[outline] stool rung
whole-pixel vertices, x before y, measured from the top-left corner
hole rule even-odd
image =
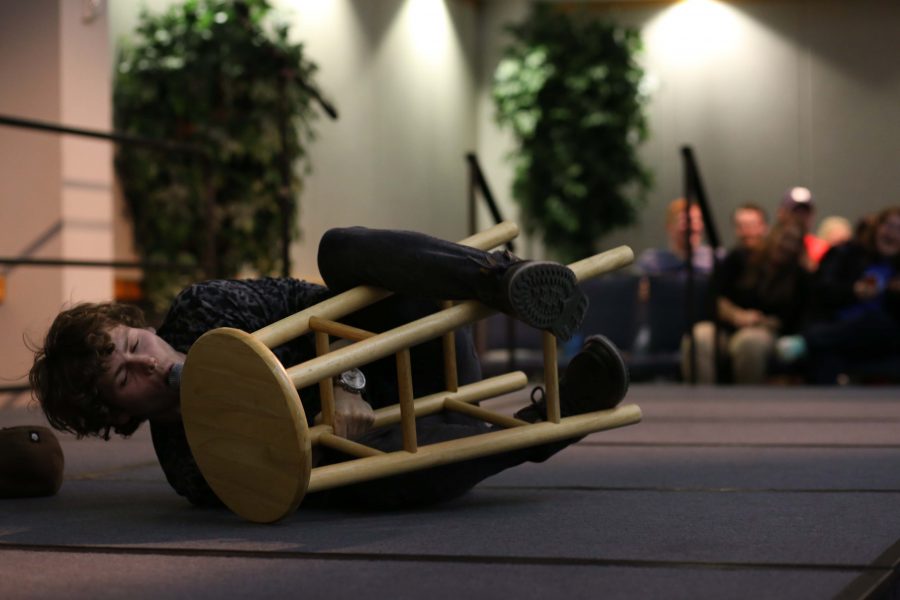
[[[329,432],[323,432],[316,438],[320,445],[329,447],[356,457],[365,457],[382,455],[384,452],[339,436]]]
[[[528,425],[528,422],[516,418],[490,411],[474,405],[450,398],[444,400],[444,408],[468,415],[481,420],[508,428]]]

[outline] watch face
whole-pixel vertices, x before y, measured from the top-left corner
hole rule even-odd
[[[342,373],[339,380],[347,387],[353,390],[361,390],[365,388],[366,382],[364,374],[358,369],[354,368]]]

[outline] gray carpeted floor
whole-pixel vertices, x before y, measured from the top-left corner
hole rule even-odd
[[[384,513],[306,510],[270,527],[245,523],[225,510],[195,510],[170,490],[157,465],[146,430],[129,440],[89,441],[62,436],[68,474],[60,494],[51,498],[0,501],[0,598],[194,597],[421,598],[798,598],[859,597],[892,578],[900,556],[900,392],[899,388],[699,388],[635,385],[627,400],[643,407],[643,424],[593,435],[544,463],[525,465],[488,480],[464,498],[426,510]],[[41,416],[18,401],[0,400],[0,426],[44,422]],[[500,404],[511,409],[524,395],[501,399]]]

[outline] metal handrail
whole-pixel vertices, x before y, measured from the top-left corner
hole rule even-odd
[[[97,130],[72,127],[58,124],[6,115],[0,115],[0,125],[63,134],[94,138],[124,144],[144,146],[167,151],[173,151],[208,156],[210,151],[202,146],[181,142],[148,138],[115,132],[109,132]]]
[[[5,115],[0,115],[0,125],[64,135],[72,135],[108,141],[118,144],[140,146],[162,151],[178,152],[197,156],[207,164],[211,154],[207,147],[195,144],[142,137],[119,132],[80,128],[50,122]],[[71,259],[46,259],[12,258],[2,257],[0,261],[0,265],[42,267],[69,267],[138,268],[144,270],[175,270],[184,271],[193,270],[197,267],[165,263],[122,261],[102,261]]]
[[[474,234],[478,229],[476,221],[476,198],[479,192],[484,200],[496,225],[505,221],[475,153],[467,153],[465,157],[469,167],[469,233]],[[516,371],[515,351],[516,347],[515,319],[507,315],[506,320],[507,371]],[[510,252],[515,252],[515,244],[510,240],[505,245]],[[483,328],[483,320],[479,325]],[[482,329],[479,335],[484,335]]]
[[[108,261],[81,259],[41,259],[0,257],[0,265],[39,267],[95,267],[120,269],[137,268],[145,270],[166,270],[175,271],[182,270],[186,271],[195,270],[198,266],[189,266],[181,264],[133,261]]]
[[[505,220],[502,215],[494,196],[481,167],[477,157],[474,153],[466,153],[465,158],[469,166],[469,235],[473,234],[477,232],[477,225],[475,221],[476,205],[476,192],[480,192],[490,212],[495,224],[499,224]],[[514,244],[511,240],[506,245],[510,252],[514,252]]]

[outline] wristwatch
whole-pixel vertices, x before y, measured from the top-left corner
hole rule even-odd
[[[337,379],[336,382],[340,387],[349,392],[355,394],[361,394],[366,386],[366,379],[362,371],[357,368],[352,368],[340,374]]]

